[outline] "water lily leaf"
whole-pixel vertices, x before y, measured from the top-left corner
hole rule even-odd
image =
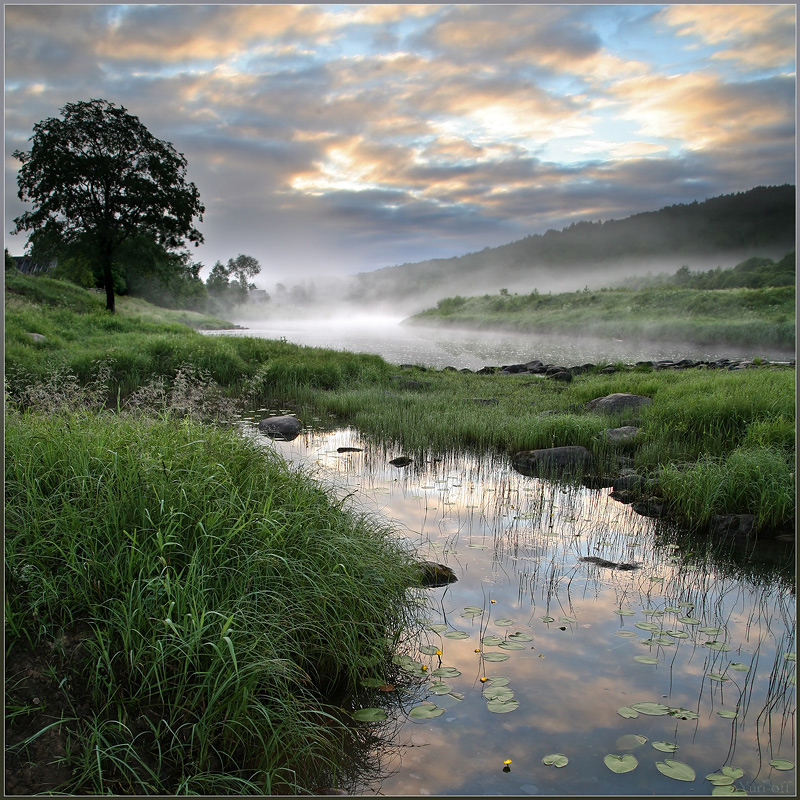
[[[667,777],[677,780],[689,782],[695,780],[696,774],[694,770],[689,766],[682,762],[667,759],[662,762],[656,762],[656,766],[659,771]]]
[[[718,635],[723,632],[723,628],[717,627],[704,626],[697,629],[700,632],[709,635],[714,635],[714,636]]]
[[[352,714],[353,719],[360,721],[373,722],[379,722],[387,719],[387,715],[384,709],[375,707],[370,708],[365,708],[354,711]]]
[[[784,654],[784,659],[788,660],[789,661],[796,661],[796,652],[788,652]]]
[[[564,754],[556,753],[545,756],[542,760],[545,765],[552,765],[559,768],[566,766],[569,760]]]
[[[462,673],[457,669],[453,667],[440,667],[432,671],[432,676],[442,678],[452,678],[460,676]]]
[[[631,708],[646,715],[656,716],[667,715],[670,711],[670,707],[660,703],[646,701],[648,702],[638,702],[631,705]]]
[[[745,790],[739,789],[732,785],[722,785],[720,786],[716,786],[712,791],[712,796],[748,796],[748,794]]]
[[[650,622],[641,622],[635,622],[635,627],[644,630],[651,632],[655,632],[660,630],[660,625]]]
[[[678,719],[685,720],[695,720],[699,718],[699,714],[691,710],[682,708],[671,708],[669,712],[670,715]]]
[[[559,621],[564,622],[570,624],[577,622],[577,620],[573,617],[567,616],[563,616],[559,618]]]
[[[681,612],[681,608],[677,606],[668,606],[664,608],[665,612],[674,613],[679,613]]]
[[[635,632],[626,630],[618,630],[614,632],[616,636],[626,638],[634,638],[638,635]]]
[[[382,678],[366,678],[361,681],[362,685],[368,688],[377,688],[385,684],[385,680]]]
[[[488,546],[484,544],[467,544],[468,548],[483,550],[488,549]]]
[[[654,665],[658,663],[658,659],[654,657],[648,656],[635,656],[634,658],[637,662],[649,665]]]
[[[452,690],[452,687],[445,683],[440,681],[435,681],[437,682],[432,683],[429,688],[430,692],[436,695],[441,695],[450,694]]]
[[[735,780],[740,778],[744,775],[744,771],[741,769],[728,766],[724,766],[719,772],[709,774],[704,777],[713,784],[719,786],[731,785]]]
[[[484,613],[482,609],[477,610],[466,610],[460,615],[462,618],[473,619],[480,616]]]
[[[630,610],[624,609],[614,609],[614,613],[615,613],[621,616],[631,616],[635,615],[635,612]]]
[[[726,652],[730,650],[731,646],[727,643],[714,640],[716,641],[710,641],[705,643],[705,646],[712,650]]]
[[[482,640],[482,644],[486,646],[496,646],[501,644],[504,640],[503,638],[493,634],[485,636]]]
[[[481,613],[485,610],[483,609],[485,608],[472,605],[464,607],[464,611],[467,612],[477,612]]]
[[[417,719],[431,719],[439,716],[444,713],[445,709],[431,704],[423,704],[413,707],[409,713],[409,717]]]
[[[639,747],[645,744],[649,740],[645,736],[638,734],[627,734],[621,736],[616,739],[615,746],[617,749],[624,750],[631,750]]]
[[[505,618],[499,619],[495,621],[496,626],[507,627],[513,625],[514,621],[512,619]]]
[[[674,752],[678,749],[678,745],[675,743],[663,741],[652,742],[652,747],[657,750],[661,752],[666,752],[670,753]]]
[[[639,712],[630,707],[624,706],[617,709],[617,713],[624,718],[636,718],[639,716]]]
[[[720,717],[730,719],[734,719],[738,717],[738,712],[730,710],[721,710],[717,712]]]
[[[506,686],[490,686],[484,690],[484,695],[485,699],[490,700],[496,699],[507,700],[511,699],[514,695],[514,692]]]
[[[553,617],[548,616],[544,616],[540,618],[542,622],[548,623],[553,622],[555,621]]]
[[[689,638],[689,634],[683,631],[669,630],[665,632],[670,636],[674,638],[683,639]]]
[[[449,631],[443,635],[447,638],[457,640],[466,639],[470,637],[470,634],[464,631],[459,631],[455,630],[453,631]]]
[[[436,624],[431,624],[426,626],[426,630],[429,630],[434,632],[441,633],[448,629],[448,625],[443,623]]]
[[[620,774],[632,771],[638,766],[638,760],[631,754],[625,754],[621,756],[613,754],[607,754],[604,758],[604,762],[611,771]]]
[[[506,700],[499,698],[493,699],[487,702],[487,709],[494,713],[507,713],[517,709],[519,706],[519,701],[512,698]]]
[[[500,648],[508,650],[522,650],[526,649],[525,644],[515,641],[509,640],[502,642],[499,646]]]
[[[681,622],[688,625],[701,625],[701,620],[693,617],[687,616],[683,616],[676,618]]]
[[[683,601],[685,602],[680,602],[676,605],[681,608],[685,609],[687,612],[693,609],[694,608],[694,604],[695,603]]]
[[[448,695],[459,701],[463,700],[464,696],[462,693],[454,692],[451,691]]]
[[[659,617],[664,615],[664,611],[656,609],[646,609],[642,611],[645,616]]]
[[[794,762],[788,760],[782,759],[774,759],[769,762],[772,767],[778,770],[782,771],[786,771],[794,769]]]
[[[708,673],[709,679],[719,682],[726,682],[730,680],[730,679],[719,673]]]
[[[745,664],[741,662],[731,662],[730,667],[732,669],[739,672],[748,672],[750,668],[749,665]]]
[[[435,645],[423,645],[419,647],[419,651],[424,654],[429,655],[434,655],[437,653],[438,649]]]
[[[488,662],[501,662],[507,660],[510,656],[505,653],[490,652],[483,655],[483,659]]]
[[[670,646],[674,645],[674,641],[668,638],[664,637],[659,637],[651,639],[653,643],[663,646]]]
[[[511,682],[509,678],[501,676],[494,676],[488,679],[491,686],[504,686]]]
[[[508,636],[509,641],[510,640],[522,642],[529,642],[533,641],[534,637],[528,633],[522,632],[517,632]]]

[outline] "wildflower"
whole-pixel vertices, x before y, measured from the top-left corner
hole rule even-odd
[[[435,654],[438,656],[440,656],[442,655],[442,651],[437,649]]]
[[[493,599],[489,601],[492,603],[496,603],[497,601]]]
[[[509,759],[505,759],[503,763],[507,766],[511,764],[513,760]]]
[[[510,772],[511,770],[510,766],[512,762],[509,758],[502,763],[504,763],[503,770],[505,772]]]
[[[480,648],[475,648],[474,651],[476,653],[480,653]]]
[[[480,680],[482,683],[487,681],[488,680],[486,676],[482,676],[480,679]]]
[[[426,664],[425,666],[424,663],[421,668],[423,672],[424,671],[427,671],[428,668]]]

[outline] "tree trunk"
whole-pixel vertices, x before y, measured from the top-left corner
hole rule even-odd
[[[115,313],[115,306],[114,285],[112,269],[113,257],[113,247],[111,241],[104,241],[101,245],[101,256],[106,296],[106,309],[111,313]]]

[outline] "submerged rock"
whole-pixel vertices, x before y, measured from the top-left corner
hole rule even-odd
[[[712,518],[711,525],[711,533],[716,536],[741,541],[749,541],[754,532],[755,517],[751,514],[726,514],[724,515],[717,515]]]
[[[638,569],[640,565],[634,562],[630,563],[621,563],[615,562],[598,557],[589,556],[587,557],[580,557],[579,560],[583,562],[590,563],[603,567],[625,571],[629,571]]]
[[[261,420],[258,425],[259,431],[275,439],[290,441],[296,438],[302,430],[302,425],[297,418],[289,415],[271,417]]]
[[[418,564],[419,568],[421,586],[430,587],[428,588],[442,586],[459,580],[452,569],[442,564],[430,561],[423,561]]]
[[[522,474],[532,477],[540,477],[557,476],[567,473],[577,473],[581,475],[587,471],[591,465],[591,453],[583,446],[563,446],[519,452],[514,455],[512,462],[513,468]]]
[[[396,467],[404,467],[409,465],[413,461],[410,457],[404,456],[399,456],[389,461],[389,465],[390,464]]]

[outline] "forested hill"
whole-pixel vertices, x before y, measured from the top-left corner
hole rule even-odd
[[[437,259],[386,268],[355,276],[351,300],[372,303],[390,300],[414,304],[453,294],[495,292],[502,287],[515,290],[558,291],[609,285],[615,279],[664,271],[673,272],[684,264],[693,269],[727,268],[750,256],[778,257],[795,248],[795,186],[760,187],[689,204],[675,205],[617,220],[574,223],[561,231],[551,230],[502,246],[448,259]]]

